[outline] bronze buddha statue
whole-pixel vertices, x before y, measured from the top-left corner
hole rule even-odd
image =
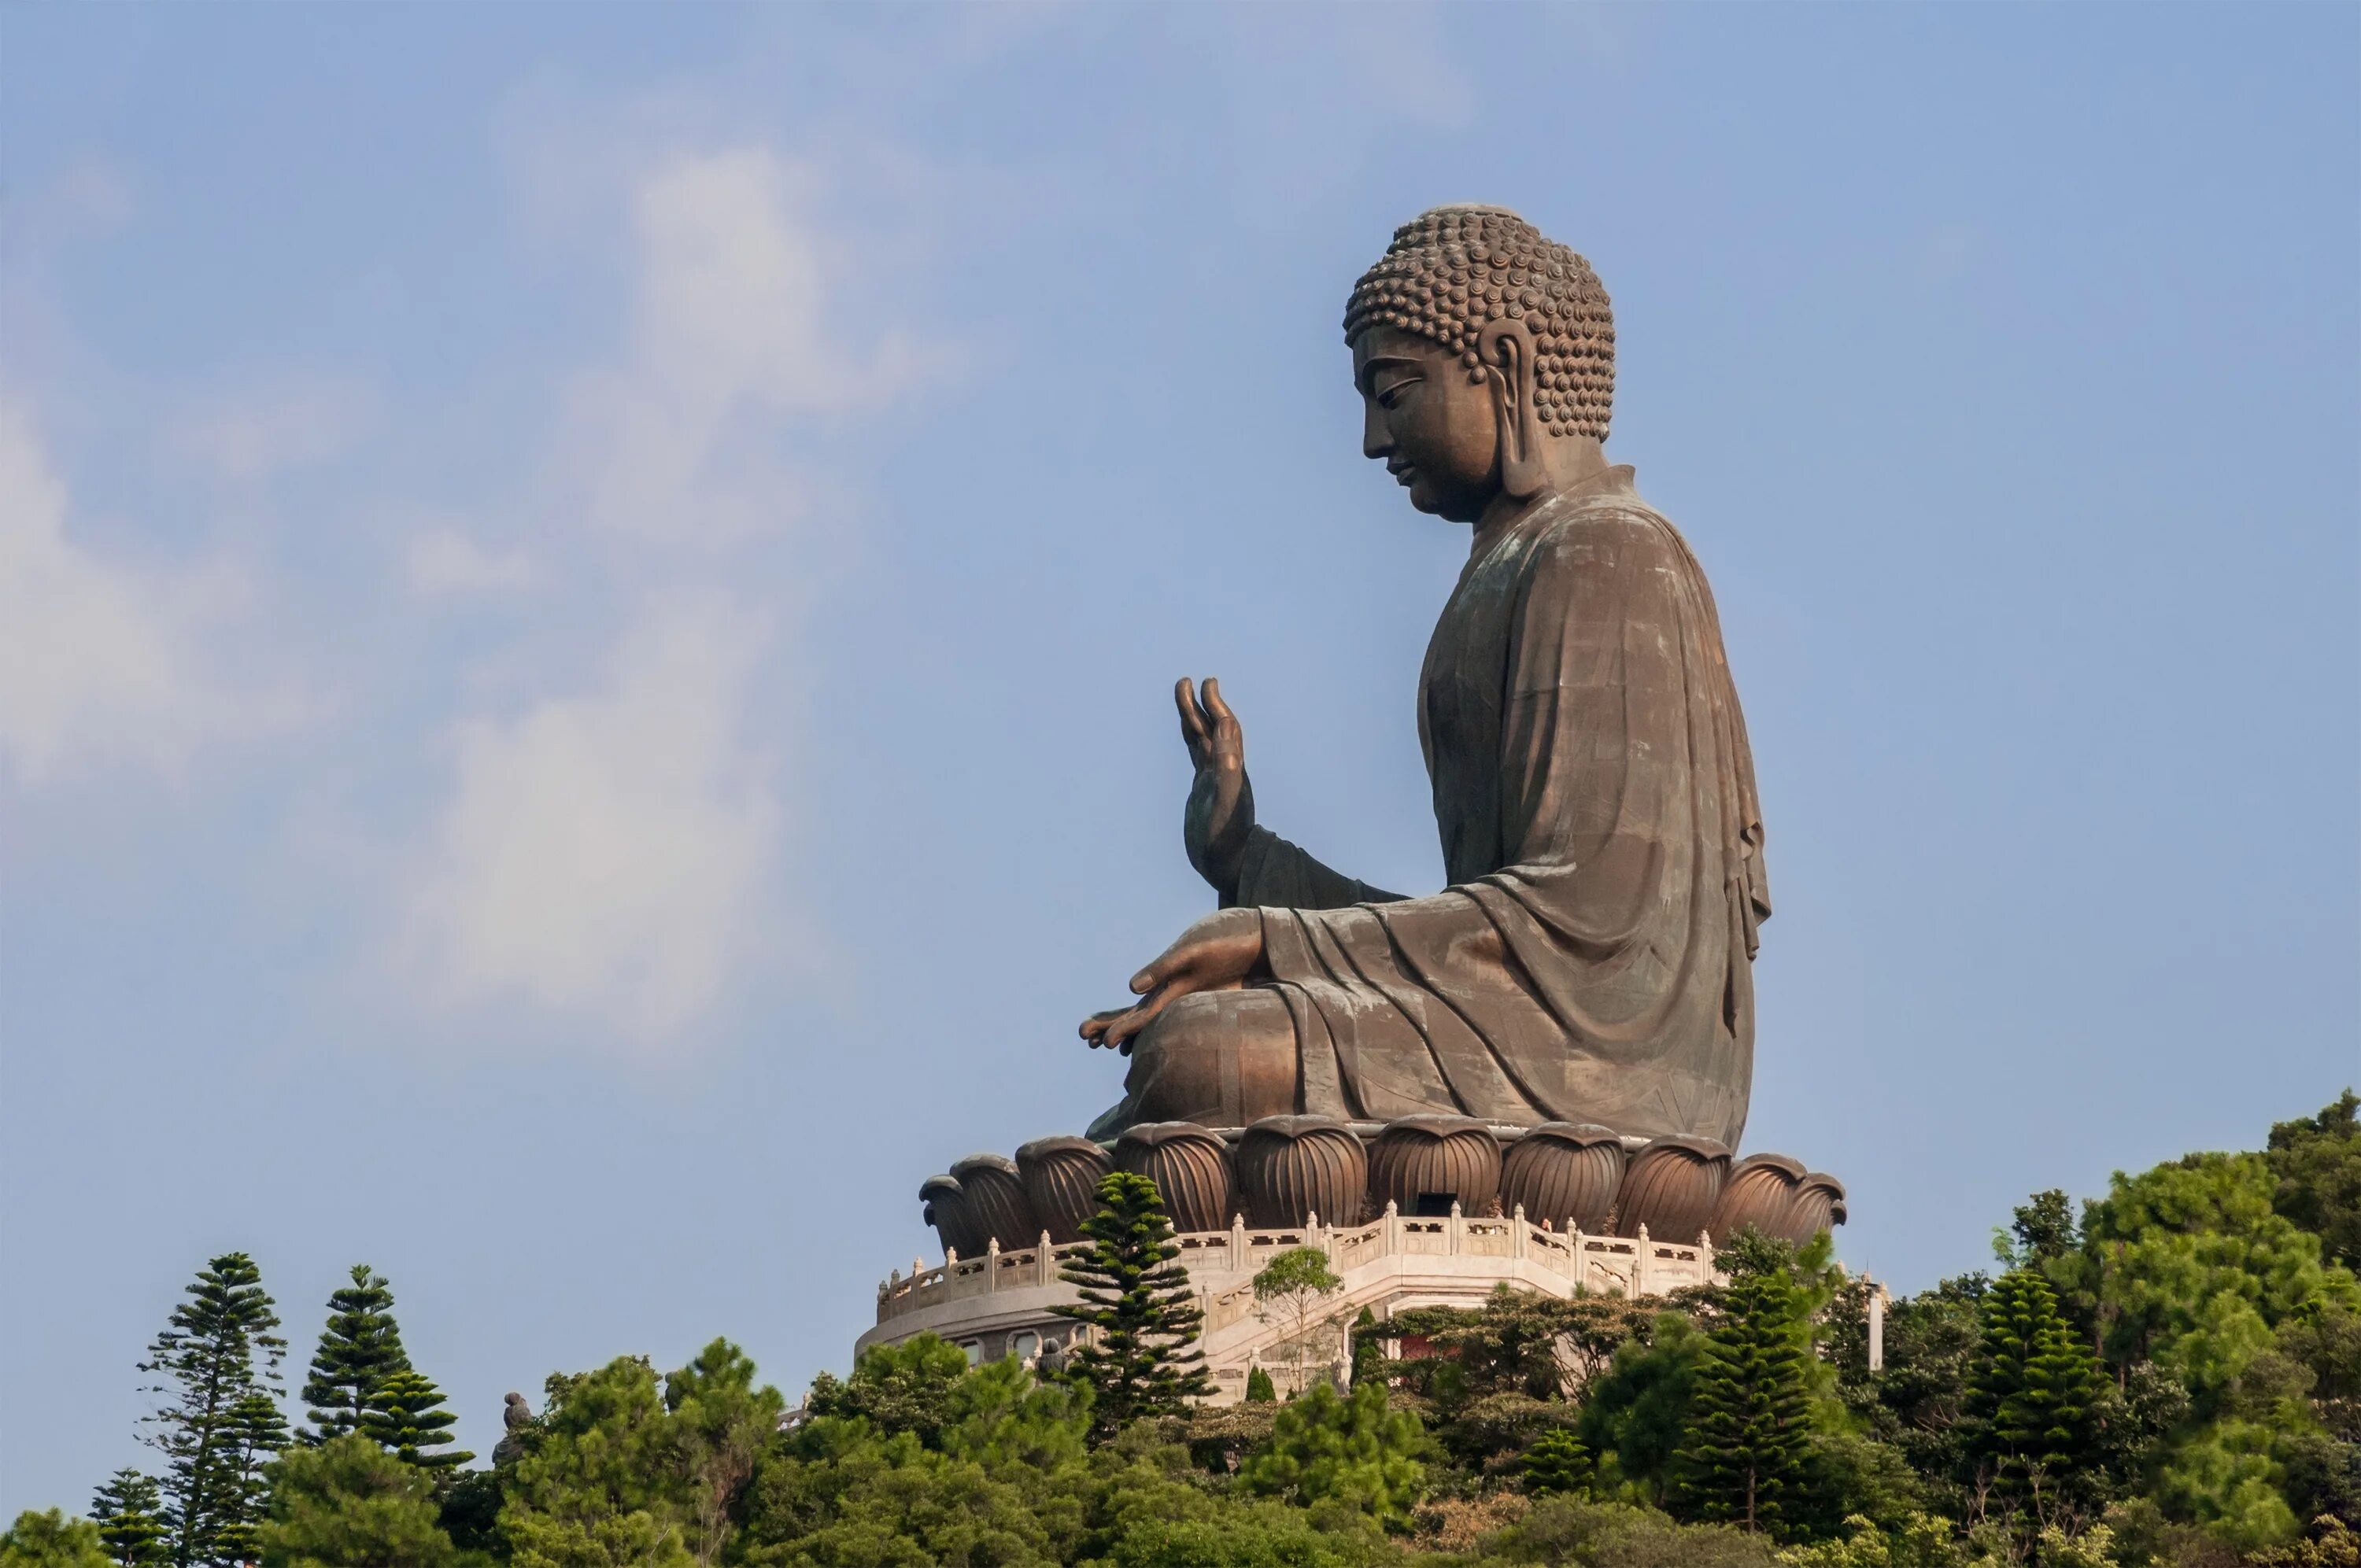
[[[1385,463],[1419,510],[1472,527],[1471,552],[1426,652],[1417,711],[1449,885],[1433,894],[1404,898],[1336,872],[1256,822],[1239,724],[1213,680],[1175,689],[1194,773],[1183,828],[1188,855],[1222,903],[1133,978],[1136,1003],[1087,1019],[1082,1036],[1129,1056],[1126,1097],[1092,1128],[1104,1140],[1137,1123],[1183,1121],[1232,1128],[1286,1113],[1375,1122],[1440,1111],[1513,1124],[1597,1123],[1628,1137],[1701,1136],[1735,1147],[1747,1117],[1754,1027],[1751,964],[1769,906],[1752,762],[1710,591],[1689,545],[1604,455],[1613,386],[1614,335],[1608,297],[1585,259],[1501,208],[1451,205],[1408,223],[1353,291],[1343,324],[1365,413],[1364,455]]]

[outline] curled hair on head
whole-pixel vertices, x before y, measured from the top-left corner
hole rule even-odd
[[[1587,260],[1506,208],[1454,204],[1433,209],[1398,228],[1385,256],[1358,279],[1348,302],[1343,326],[1347,342],[1373,324],[1389,325],[1425,336],[1457,355],[1472,373],[1478,370],[1477,338],[1488,322],[1505,318],[1523,321],[1534,338],[1535,409],[1547,433],[1605,438],[1612,411],[1614,334],[1609,297]]]

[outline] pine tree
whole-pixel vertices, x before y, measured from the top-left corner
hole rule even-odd
[[[1367,1382],[1385,1382],[1385,1354],[1377,1319],[1370,1308],[1364,1306],[1353,1324],[1350,1371],[1350,1383],[1356,1387]]]
[[[410,1367],[392,1313],[393,1298],[388,1279],[358,1263],[350,1269],[351,1284],[334,1290],[327,1304],[329,1315],[301,1393],[312,1427],[304,1441],[316,1442],[354,1431],[359,1425],[373,1393],[384,1379]]]
[[[261,1510],[261,1464],[283,1434],[273,1397],[286,1343],[272,1332],[280,1323],[252,1259],[240,1252],[214,1257],[199,1275],[138,1369],[163,1379],[146,1389],[168,1399],[147,1421],[156,1429],[146,1440],[166,1456],[167,1467],[159,1485],[170,1561],[178,1568],[234,1561]]]
[[[1409,1411],[1391,1409],[1385,1387],[1367,1384],[1341,1398],[1332,1385],[1323,1381],[1278,1411],[1269,1442],[1241,1463],[1236,1486],[1249,1494],[1279,1497],[1304,1507],[1338,1502],[1382,1519],[1403,1520],[1423,1487],[1424,1468],[1417,1456],[1426,1443],[1418,1417]]]
[[[232,1482],[236,1501],[236,1520],[225,1524],[216,1540],[216,1552],[222,1558],[241,1563],[255,1563],[259,1556],[258,1529],[268,1516],[270,1487],[267,1468],[290,1444],[290,1435],[283,1417],[274,1398],[258,1390],[244,1397],[232,1407],[226,1427],[232,1458]]]
[[[1708,1338],[1690,1397],[1687,1435],[1674,1454],[1675,1492],[1684,1512],[1695,1519],[1737,1522],[1751,1532],[1776,1527],[1787,1504],[1806,1490],[1810,1414],[1810,1354],[1801,1291],[1783,1269],[1741,1276],[1728,1287],[1723,1316]]]
[[[383,1379],[374,1392],[358,1427],[359,1433],[390,1451],[405,1462],[434,1472],[465,1464],[475,1456],[469,1452],[442,1449],[452,1441],[448,1429],[456,1422],[455,1415],[442,1409],[445,1399],[431,1380],[414,1370],[404,1369]]]
[[[1257,1365],[1249,1368],[1244,1397],[1245,1403],[1276,1403],[1277,1398],[1274,1381],[1267,1370]]]
[[[1155,1184],[1144,1176],[1115,1171],[1098,1186],[1099,1210],[1081,1229],[1091,1248],[1072,1255],[1060,1277],[1081,1288],[1081,1303],[1051,1310],[1096,1330],[1093,1340],[1072,1352],[1073,1373],[1095,1387],[1093,1440],[1104,1441],[1141,1417],[1180,1413],[1191,1400],[1206,1398],[1213,1391],[1199,1352],[1186,1348],[1198,1337],[1201,1314],[1191,1300],[1186,1271],[1172,1261],[1180,1255],[1170,1220]]]
[[[1591,1452],[1566,1428],[1554,1428],[1542,1433],[1524,1453],[1521,1466],[1527,1493],[1536,1496],[1576,1494],[1587,1491],[1595,1471]]]
[[[155,1479],[129,1467],[120,1470],[95,1492],[89,1515],[99,1526],[101,1540],[113,1561],[122,1568],[157,1568],[168,1560],[160,1491]]]
[[[1968,1453],[1995,1493],[2005,1498],[2029,1498],[2058,1486],[2088,1453],[2094,1439],[2092,1408],[2100,1385],[2097,1365],[2063,1318],[2048,1280],[2031,1268],[2020,1268],[1996,1281],[1983,1300],[1982,1343],[1971,1377],[1965,1407]]]
[[[271,1516],[259,1529],[261,1561],[268,1568],[453,1568],[465,1562],[489,1568],[490,1555],[461,1557],[442,1523],[434,1478],[362,1438],[351,1435],[294,1449],[276,1470]],[[593,1550],[578,1559],[584,1563],[612,1562]]]

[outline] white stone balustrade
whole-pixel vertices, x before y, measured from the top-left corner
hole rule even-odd
[[[1362,1224],[1331,1227],[1312,1216],[1305,1225],[1257,1231],[1236,1219],[1228,1230],[1180,1234],[1174,1239],[1204,1316],[1202,1343],[1224,1400],[1277,1330],[1257,1314],[1252,1278],[1274,1255],[1297,1246],[1318,1246],[1345,1283],[1331,1307],[1347,1315],[1370,1306],[1381,1319],[1408,1305],[1477,1305],[1501,1282],[1565,1298],[1577,1292],[1644,1298],[1716,1281],[1715,1255],[1709,1235],[1686,1245],[1624,1237],[1555,1232],[1526,1221],[1521,1210],[1510,1217],[1403,1216],[1389,1205],[1386,1214]],[[928,1330],[995,1356],[1020,1333],[1051,1334],[1074,1329],[1049,1310],[1078,1297],[1058,1276],[1067,1259],[1091,1244],[1052,1245],[1045,1234],[1034,1246],[964,1259],[950,1253],[941,1266],[891,1277],[878,1288],[877,1326],[861,1337],[861,1346],[895,1342]]]

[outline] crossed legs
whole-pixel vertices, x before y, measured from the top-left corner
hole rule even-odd
[[[1271,989],[1248,989],[1196,992],[1175,1001],[1134,1041],[1124,1100],[1092,1124],[1091,1136],[1104,1139],[1135,1124],[1184,1120],[1215,1127],[1241,1127],[1264,1117],[1298,1110],[1300,1069],[1295,1027],[1284,1001]]]

